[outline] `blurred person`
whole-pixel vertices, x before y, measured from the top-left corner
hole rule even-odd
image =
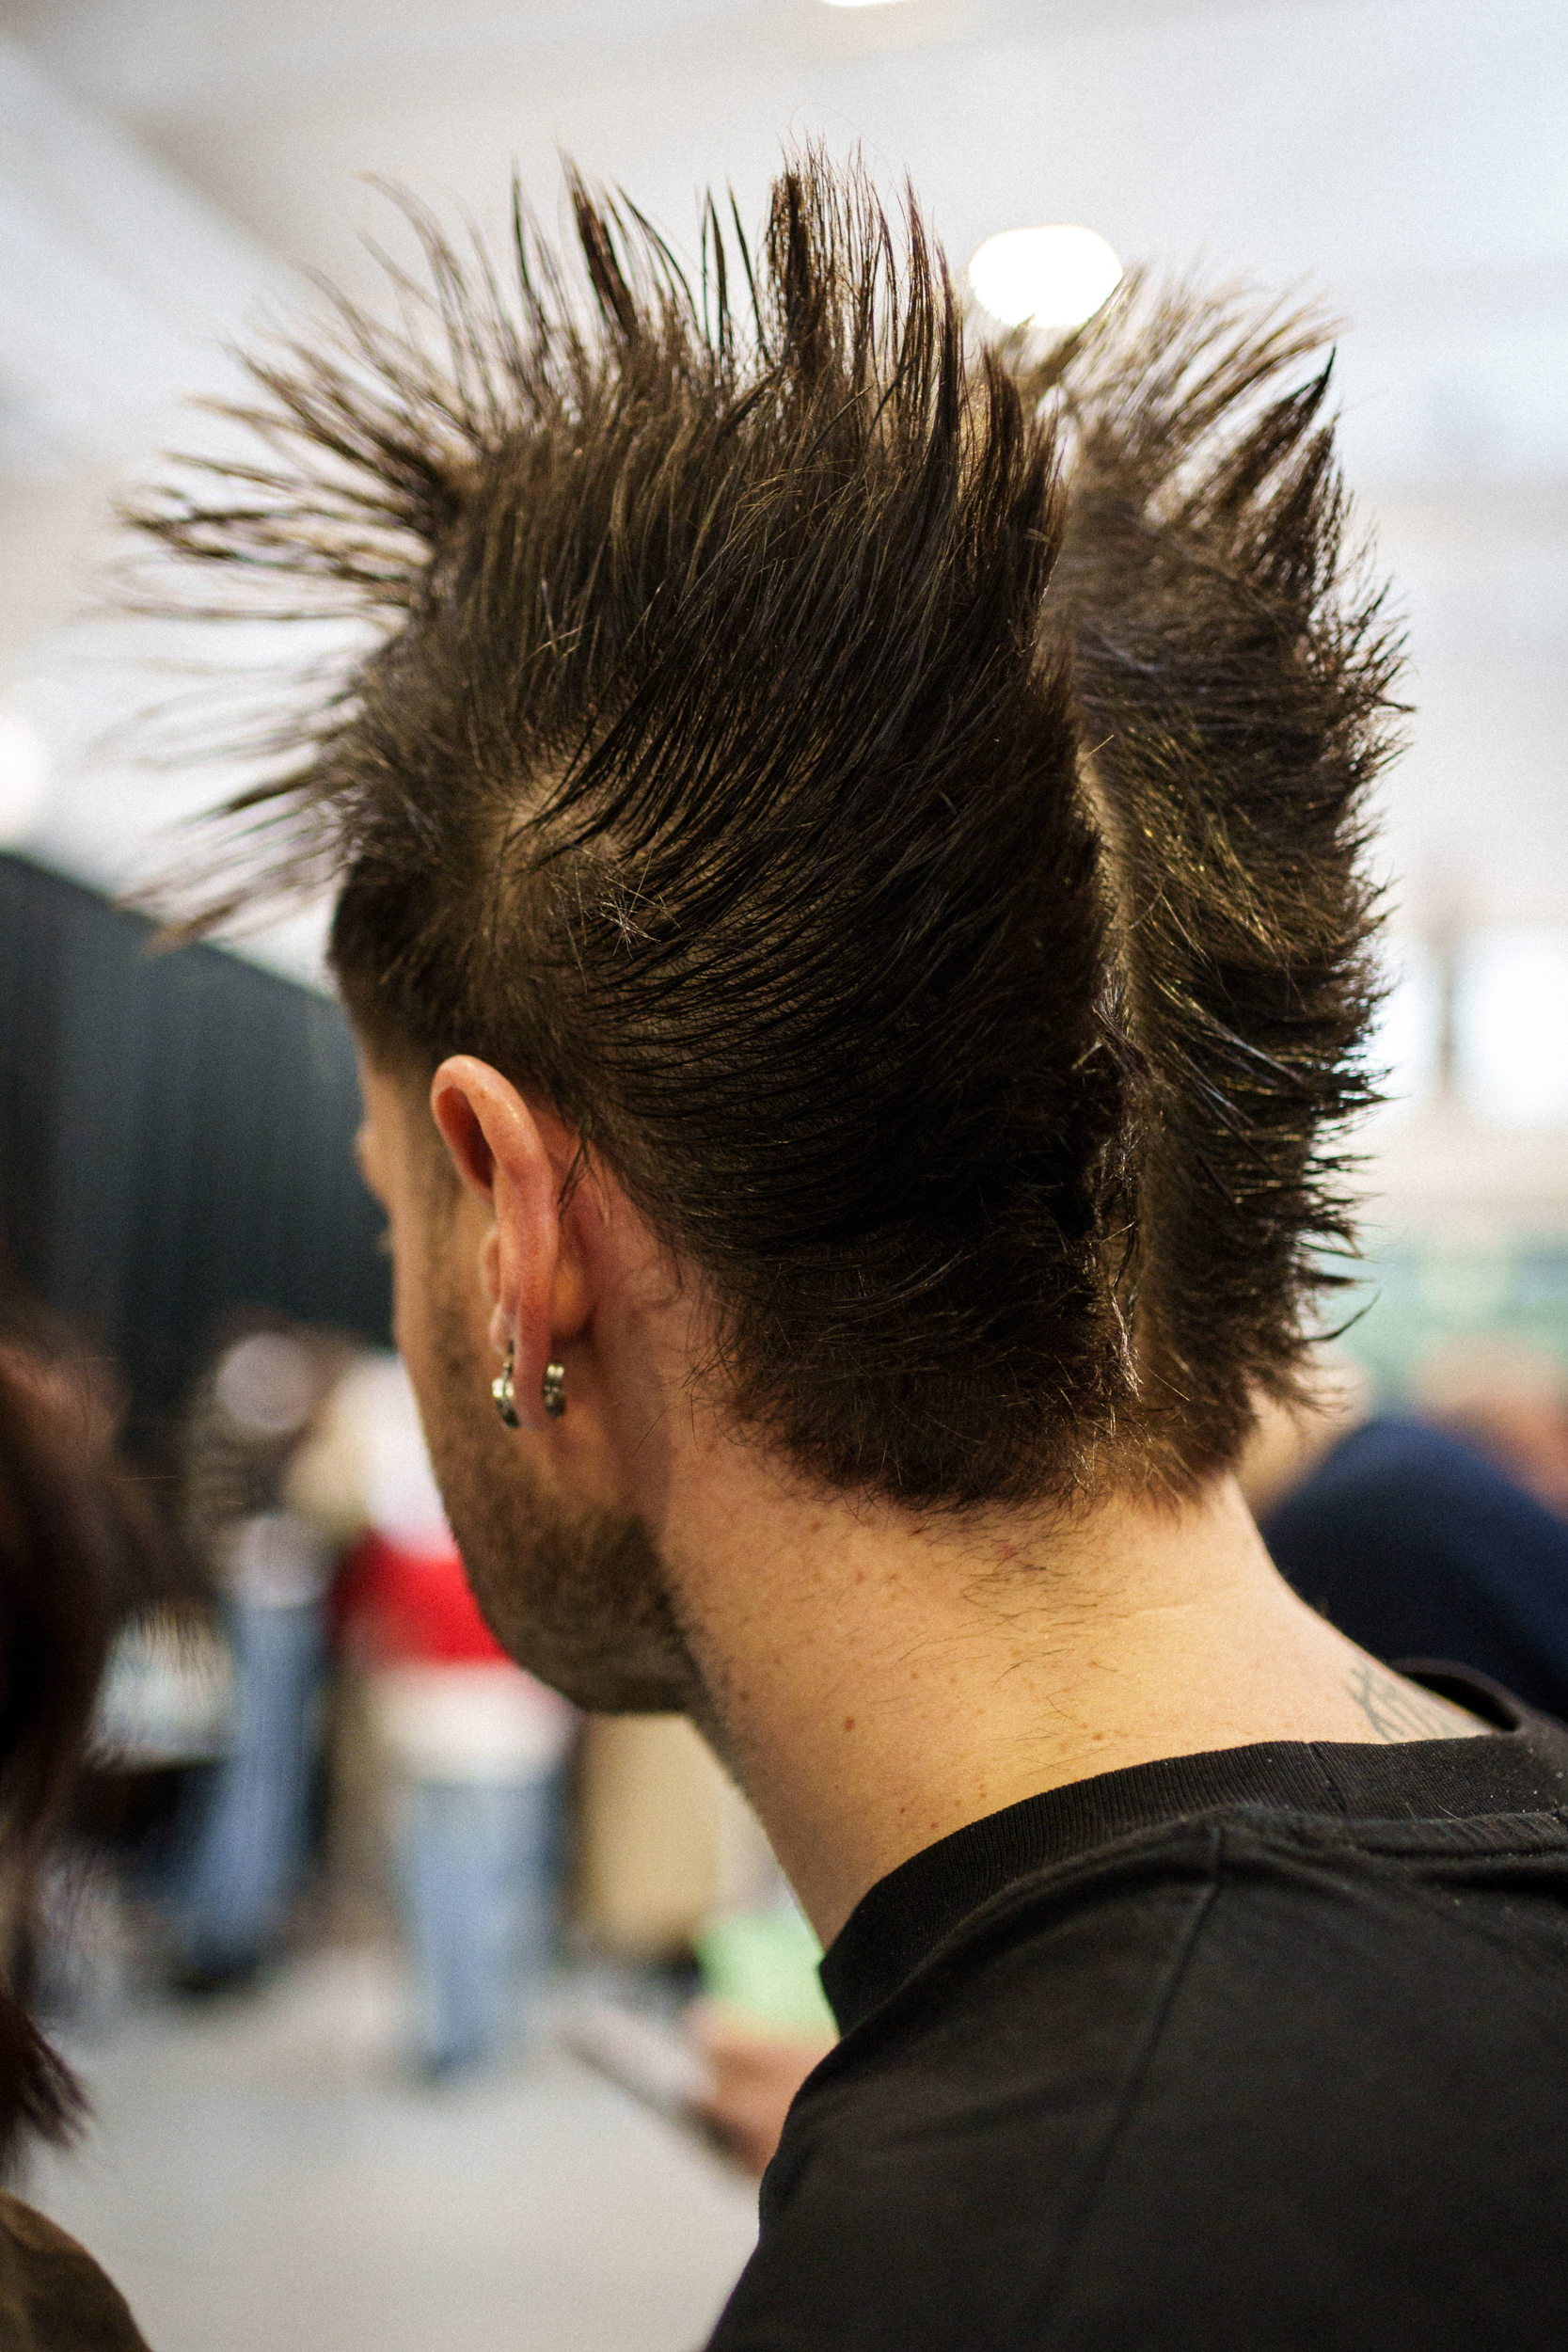
[[[172,1592],[163,1581],[119,1616],[99,1690],[85,1771],[47,1878],[39,1997],[43,2013],[96,2037],[110,2030],[135,1984],[164,1971],[167,1954],[167,1880],[184,1851],[183,1824],[193,1788],[230,1749],[233,1717],[233,1671],[230,1654],[207,1596],[185,1589],[182,1576]]]
[[[401,1363],[390,1358],[356,1367],[336,1399],[335,1415],[358,1432],[367,1529],[346,1564],[341,1605],[369,1690],[372,1724],[394,1775],[394,1850],[398,1907],[417,1995],[417,2066],[433,2082],[477,2071],[504,2055],[519,1984],[533,1997],[553,1947],[555,1852],[562,1760],[572,1731],[572,1709],[511,1661],[478,1613],[430,1470],[412,1394]]]
[[[1568,2247],[1568,1738],[1461,1673],[1402,1680],[1307,1611],[1273,1567],[1232,1476],[1259,1392],[1293,1393],[1324,1241],[1346,1237],[1337,1130],[1364,1099],[1371,891],[1358,862],[1397,661],[1375,596],[1349,567],[1314,330],[1237,300],[1130,285],[1065,345],[968,352],[957,298],[912,205],[895,230],[861,178],[811,156],[784,172],[759,247],[729,241],[710,205],[695,288],[636,214],[573,190],[584,289],[522,218],[517,288],[433,245],[432,334],[348,310],[336,346],[308,337],[258,362],[268,452],[234,484],[176,485],[145,522],[204,573],[198,600],[240,612],[359,608],[370,643],[279,750],[272,815],[297,823],[280,882],[339,882],[332,957],[363,1051],[366,1172],[388,1209],[399,1334],[462,1555],[494,1629],[515,1657],[584,1708],[689,1712],[742,1784],[826,1948],[821,1973],[844,2036],[799,2092],[762,2188],[760,2243],[711,2339],[716,2352],[806,2347],[1550,2345]],[[253,861],[214,897],[214,916],[257,895]]]
[[[288,1468],[353,1351],[335,1336],[270,1322],[231,1338],[197,1391],[186,1433],[185,1513],[192,1543],[213,1575],[233,1658],[232,1714],[229,1745],[197,1792],[171,1893],[177,1985],[201,1994],[248,1985],[277,1950],[306,1859],[311,1790],[318,1752],[328,1592],[337,1558],[331,1533],[284,1499]]]
[[[91,2028],[105,2024],[141,1958],[135,1893],[150,1864],[153,1876],[193,1761],[217,1753],[225,1736],[227,1661],[198,1571],[169,1518],[166,1479],[142,1462],[133,1468],[119,1451],[129,1398],[112,1360],[84,1345],[60,1319],[8,1284],[0,1300],[0,1346],[64,1422],[97,1500],[109,1637],[85,1752],[40,1878],[36,1919],[28,1933],[27,1981],[32,2004],[49,2021]]]
[[[37,1897],[41,1865],[61,1824],[78,1773],[114,1615],[133,1577],[139,1546],[138,1516],[108,1457],[109,1421],[85,1370],[13,1330],[0,1338],[0,1869],[4,1890],[5,1955],[0,1985],[0,2162],[10,2168],[28,2135],[67,2141],[79,2126],[85,2105],[75,2080],[23,2006],[40,1935]],[[0,2193],[0,2342],[19,2352],[147,2352],[124,2300],[84,2249],[11,2193]]]
[[[1568,1721],[1568,1526],[1522,1483],[1458,1434],[1405,1415],[1372,1411],[1370,1385],[1342,1367],[1333,1367],[1312,1398],[1292,1406],[1265,1406],[1241,1467],[1241,1482],[1274,1561],[1301,1596],[1361,1647],[1382,1661],[1445,1660],[1475,1670],[1536,1708]]]

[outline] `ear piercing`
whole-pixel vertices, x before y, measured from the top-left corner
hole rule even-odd
[[[500,1421],[509,1430],[521,1426],[515,1400],[515,1342],[509,1343],[501,1373],[491,1382],[491,1393]],[[546,1363],[541,1385],[541,1397],[544,1412],[551,1419],[560,1419],[565,1413],[564,1367],[558,1360]]]
[[[520,1427],[520,1418],[516,1409],[515,1387],[515,1342],[508,1344],[502,1370],[491,1383],[491,1392],[500,1421],[509,1430]]]

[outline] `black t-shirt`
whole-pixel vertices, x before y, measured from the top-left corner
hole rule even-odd
[[[1052,1790],[974,1824],[913,1857],[869,1891],[823,1961],[823,1979],[845,2038],[801,2090],[762,2188],[760,2242],[710,2342],[716,2352],[1521,2352],[1568,2344],[1568,1734],[1469,1677],[1433,1668],[1421,1677],[1502,1728],[1494,1736],[1399,1745],[1277,1742],[1164,1760]]]

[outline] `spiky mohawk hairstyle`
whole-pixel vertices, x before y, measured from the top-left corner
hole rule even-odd
[[[865,178],[811,154],[781,176],[757,257],[708,205],[696,290],[638,214],[572,186],[581,279],[555,262],[519,215],[511,289],[423,228],[431,278],[392,329],[344,307],[336,342],[254,363],[272,462],[161,496],[138,518],[166,547],[239,582],[219,609],[351,610],[374,622],[375,641],[235,811],[282,808],[297,872],[340,877],[333,955],[346,1001],[373,1051],[420,1062],[468,1050],[550,1099],[707,1288],[728,1405],[828,1482],[926,1507],[1067,1498],[1110,1476],[1180,1493],[1235,1455],[1257,1388],[1290,1389],[1322,1247],[1347,1234],[1330,1132],[1361,1103],[1370,898],[1355,870],[1363,791],[1382,755],[1393,653],[1374,598],[1346,591],[1322,372],[1281,392],[1317,338],[1239,307],[1125,290],[1089,330],[1031,372],[1019,350],[967,352],[959,304],[911,199],[897,239]]]

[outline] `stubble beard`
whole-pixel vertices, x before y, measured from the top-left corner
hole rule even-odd
[[[675,1613],[663,1563],[647,1527],[632,1515],[569,1501],[550,1488],[525,1458],[491,1406],[485,1372],[476,1358],[462,1302],[443,1286],[429,1297],[429,1361],[412,1368],[433,1466],[472,1588],[496,1638],[517,1662],[584,1710],[612,1713],[681,1712],[705,1716],[701,1682]]]

